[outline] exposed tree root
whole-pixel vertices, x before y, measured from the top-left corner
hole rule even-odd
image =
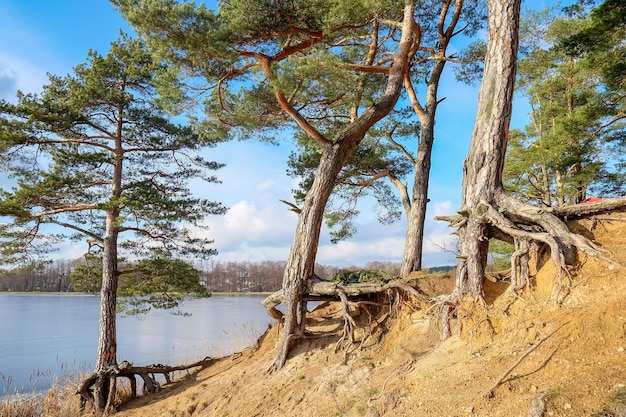
[[[399,279],[390,281],[384,284],[378,283],[359,283],[346,285],[338,282],[321,280],[317,277],[313,277],[309,281],[308,293],[302,297],[304,301],[315,301],[336,300],[341,299],[340,294],[343,294],[346,298],[380,293],[384,293],[388,290],[393,289],[398,289],[405,292],[422,301],[428,302],[429,298],[424,294],[404,281]],[[262,304],[265,308],[270,316],[279,321],[283,320],[283,313],[275,308],[284,302],[283,290],[279,290],[271,294],[262,301]]]
[[[132,363],[126,361],[122,362],[119,366],[111,368],[105,371],[96,372],[87,378],[81,385],[76,394],[80,395],[80,407],[82,412],[88,403],[94,405],[94,402],[98,396],[93,394],[95,390],[104,390],[108,391],[107,400],[107,404],[102,405],[102,409],[106,412],[113,411],[117,378],[127,378],[130,383],[132,399],[137,396],[137,377],[141,377],[143,382],[142,391],[144,395],[158,392],[162,385],[157,381],[156,374],[162,375],[168,384],[172,382],[172,375],[174,372],[185,371],[195,368],[199,368],[203,369],[213,364],[216,360],[208,357],[199,361],[190,364],[174,366],[170,366],[159,364],[135,367]]]
[[[626,267],[613,259],[610,253],[588,238],[569,229],[566,221],[577,219],[590,219],[597,222],[609,220],[626,221],[623,215],[610,216],[611,211],[626,208],[626,198],[604,199],[598,202],[581,204],[574,206],[551,208],[542,208],[523,203],[500,190],[495,193],[493,202],[480,201],[475,209],[471,213],[462,211],[453,216],[437,217],[459,228],[456,233],[462,235],[467,232],[471,219],[473,225],[480,224],[484,225],[482,234],[475,237],[484,241],[490,238],[494,238],[514,243],[515,250],[511,257],[511,289],[514,293],[530,285],[531,274],[529,265],[532,259],[538,262],[545,247],[548,249],[550,258],[558,270],[559,286],[554,296],[557,302],[561,302],[569,292],[569,288],[572,283],[572,272],[579,262],[581,256],[602,260],[622,268]],[[472,253],[462,253],[459,257],[456,287],[453,293],[437,300],[438,312],[440,318],[442,337],[450,335],[449,320],[459,302],[468,293],[478,299],[482,298],[482,277],[476,277],[476,271],[470,271],[468,260],[478,255]]]
[[[302,303],[300,307],[301,316],[300,321],[300,333],[296,335],[290,335],[289,341],[290,349],[297,340],[305,335],[304,325],[305,321],[306,305],[307,301],[337,301],[341,302],[344,324],[341,336],[337,344],[337,349],[343,349],[347,351],[348,347],[355,343],[354,331],[358,326],[353,314],[353,310],[357,310],[366,305],[379,305],[381,304],[361,299],[364,296],[370,296],[376,294],[384,294],[391,290],[399,291],[407,294],[424,303],[430,303],[429,297],[410,285],[406,281],[398,279],[384,283],[366,283],[344,284],[338,282],[321,280],[317,277],[313,277],[309,281],[307,292],[302,298]],[[262,303],[269,315],[279,321],[283,321],[283,314],[276,307],[284,301],[283,291],[281,290],[268,296]],[[361,344],[365,341],[365,336],[361,339]],[[270,371],[275,370],[273,366]]]

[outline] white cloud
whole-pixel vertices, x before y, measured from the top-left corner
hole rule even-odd
[[[374,220],[366,223],[359,223],[359,232],[351,239],[334,245],[329,242],[327,234],[323,231],[318,253],[317,262],[324,264],[340,266],[364,266],[368,261],[398,262],[402,259],[405,241],[406,221],[404,217],[393,225],[382,225]],[[453,253],[446,252],[455,248],[456,236],[452,235],[453,229],[449,228],[447,222],[433,220],[435,216],[452,214],[457,211],[453,203],[449,201],[432,202],[426,217],[423,257],[423,265],[431,266],[451,265],[457,263]]]
[[[455,235],[450,234],[455,230],[450,228],[447,222],[434,220],[435,216],[449,215],[454,214],[457,210],[451,201],[439,201],[432,204],[432,209],[427,214],[427,221],[425,229],[425,235],[423,245],[424,257],[437,254],[445,253],[450,250],[454,250],[457,238]]]
[[[285,172],[289,151],[294,148],[292,139],[278,137],[279,147],[255,141],[225,143],[205,151],[207,159],[228,164],[215,173],[223,184],[194,183],[193,192],[199,197],[222,202],[231,208],[225,216],[208,218],[205,223],[210,229],[202,232],[215,241],[214,246],[220,253],[217,259],[242,261],[287,260],[298,218],[279,199],[293,201],[291,190],[296,188],[299,180],[288,177]],[[60,75],[70,72],[72,66],[85,61],[87,48],[91,47],[105,54],[110,41],[117,37],[118,26],[127,27],[109,3],[89,2],[88,10],[72,8],[69,3],[59,2],[47,8],[20,8],[20,14],[0,6],[0,31],[9,42],[0,43],[0,97],[14,98],[17,87],[26,92],[40,92],[43,84],[47,83],[46,71]],[[424,265],[451,264],[437,246],[450,246],[453,238],[446,223],[432,220],[435,215],[455,213],[454,200],[460,197],[462,163],[471,135],[477,101],[477,90],[451,81],[442,86],[440,95],[450,97],[439,107],[431,179],[430,203],[425,232]],[[399,262],[402,256],[406,226],[404,218],[391,225],[380,225],[368,206],[363,205],[358,227],[360,231],[349,241],[334,245],[330,244],[327,231],[323,230],[317,260],[321,263],[343,266],[364,264],[373,260]],[[92,16],[106,16],[95,31],[93,19],[74,19],[74,13]],[[74,249],[63,249],[81,255],[84,248],[81,244]],[[58,24],[73,20],[87,26]],[[36,18],[45,25],[34,24]],[[77,38],[76,33],[85,35]]]
[[[266,179],[266,180],[262,182],[257,184],[256,189],[258,192],[265,193],[270,193],[275,190],[274,189],[276,184],[274,180],[270,179]]]
[[[268,206],[258,206],[255,202],[241,201],[231,206],[225,216],[208,218],[204,225],[209,227],[208,234],[215,242],[215,247],[225,255],[229,252],[234,251],[242,252],[244,248],[251,251],[256,247],[272,248],[290,245],[297,219],[296,215],[277,205]],[[240,259],[244,261],[249,259]]]
[[[34,66],[24,61],[0,54],[0,97],[9,101],[15,101],[16,93],[18,89],[27,93],[37,93],[41,91],[42,87],[48,80],[45,70]]]
[[[13,97],[17,89],[18,81],[19,80],[17,72],[10,67],[0,62],[0,99],[9,99]]]
[[[396,262],[401,261],[404,244],[404,237],[385,237],[381,236],[378,240],[361,241],[353,240],[341,242],[335,245],[329,244],[321,245],[318,249],[318,263],[340,266],[363,266],[370,261],[385,261]]]

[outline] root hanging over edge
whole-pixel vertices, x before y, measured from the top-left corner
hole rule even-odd
[[[91,404],[96,409],[102,409],[106,413],[113,411],[115,399],[116,385],[118,378],[128,378],[130,385],[132,398],[137,398],[137,376],[141,378],[143,382],[142,390],[144,395],[155,393],[161,389],[161,384],[157,381],[156,374],[162,375],[168,384],[172,383],[172,375],[174,372],[185,371],[196,368],[204,369],[212,365],[217,359],[207,357],[199,361],[192,363],[183,365],[171,366],[159,364],[154,364],[146,366],[133,366],[132,362],[124,361],[118,365],[103,371],[98,371],[86,378],[80,386],[76,394],[80,396],[80,409],[83,413],[87,404]],[[103,390],[107,391],[106,400],[106,404],[94,404],[100,396],[93,394],[97,390]]]
[[[357,299],[361,296],[382,294],[395,290],[409,295],[420,302],[430,305],[431,301],[428,296],[412,286],[406,280],[394,279],[386,283],[371,282],[367,283],[344,284],[340,282],[323,280],[313,275],[308,281],[307,292],[303,295],[300,306],[300,322],[299,333],[288,335],[289,351],[306,333],[304,326],[305,322],[306,302],[311,301],[337,301],[341,303],[344,325],[342,333],[337,345],[338,349],[342,347],[346,350],[355,343],[354,332],[358,325],[350,310],[359,308],[366,304],[377,304]],[[282,289],[269,295],[261,303],[271,317],[281,323],[285,315],[275,307],[284,302],[284,293]],[[267,371],[272,372],[281,368],[273,364]]]
[[[467,228],[477,224],[483,225],[484,233],[473,237],[483,241],[493,238],[514,244],[515,249],[511,257],[511,289],[514,293],[530,285],[531,274],[530,263],[533,257],[537,260],[543,248],[550,251],[550,258],[558,270],[559,285],[555,297],[559,303],[567,296],[569,286],[573,281],[573,272],[580,262],[580,256],[598,259],[626,270],[626,266],[616,261],[609,252],[588,238],[570,229],[566,221],[574,220],[589,219],[595,222],[608,221],[626,221],[626,216],[621,215],[611,216],[612,211],[622,211],[626,206],[626,197],[601,200],[597,202],[554,208],[543,208],[524,203],[506,194],[502,189],[495,193],[492,203],[481,200],[471,211],[461,210],[458,214],[451,216],[439,216],[434,219],[449,222],[450,226],[457,227],[455,233],[465,238]],[[482,300],[482,288],[484,276],[472,276],[468,260],[472,260],[476,265],[478,255],[474,253],[463,253],[458,256],[456,287],[452,293],[435,300],[442,338],[447,338],[450,334],[450,320],[461,299],[470,293],[475,299]]]

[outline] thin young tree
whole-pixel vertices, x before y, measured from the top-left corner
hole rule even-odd
[[[170,71],[160,63],[154,61],[142,42],[125,36],[113,43],[106,57],[91,51],[86,62],[76,67],[70,76],[52,76],[40,95],[18,93],[16,105],[5,101],[0,103],[0,151],[2,170],[14,178],[13,188],[0,191],[0,215],[11,218],[12,222],[3,224],[0,229],[3,261],[12,263],[27,262],[61,241],[82,240],[88,243],[88,252],[101,258],[100,327],[92,399],[95,410],[99,413],[108,411],[114,401],[117,362],[116,305],[119,278],[126,272],[120,266],[120,256],[152,259],[156,250],[163,256],[209,256],[215,253],[210,241],[192,236],[190,228],[210,214],[220,214],[225,211],[221,204],[192,197],[187,180],[198,177],[214,183],[216,178],[206,174],[222,165],[204,160],[197,154],[202,141],[189,127],[171,123],[154,100],[156,93],[155,75]],[[144,269],[146,279],[153,276]]]
[[[339,171],[370,128],[392,110],[400,94],[409,61],[419,37],[414,31],[413,2],[377,1],[260,1],[235,0],[220,2],[218,14],[194,4],[169,1],[158,3],[141,0],[117,0],[120,10],[142,36],[146,36],[156,52],[186,69],[188,73],[205,82],[204,88],[210,95],[206,103],[206,124],[212,127],[223,126],[233,135],[277,136],[291,129],[300,129],[320,145],[322,156],[312,186],[298,214],[298,222],[283,280],[283,300],[287,308],[284,316],[271,305],[267,310],[284,322],[281,346],[272,369],[283,367],[292,346],[302,333],[304,309],[300,308],[302,298],[312,277],[324,210]]]

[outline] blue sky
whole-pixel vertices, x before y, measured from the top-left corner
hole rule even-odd
[[[207,158],[227,164],[217,174],[223,184],[193,187],[195,192],[205,197],[222,202],[231,209],[224,217],[207,219],[208,232],[220,254],[215,259],[223,261],[287,260],[297,218],[279,199],[291,200],[291,191],[295,184],[286,174],[286,162],[291,147],[289,137],[279,147],[252,141],[227,143],[207,152]],[[129,31],[128,25],[107,0],[1,0],[0,8],[0,98],[13,100],[17,89],[27,92],[38,92],[47,81],[46,73],[65,75],[76,65],[85,61],[89,48],[106,55],[110,42],[118,37],[120,29]],[[430,188],[430,199],[425,238],[424,266],[455,264],[454,256],[441,251],[440,247],[453,245],[447,224],[432,220],[435,215],[454,213],[459,208],[461,196],[462,162],[469,146],[476,110],[477,88],[446,81],[438,94],[447,99],[439,106]],[[359,231],[351,240],[335,245],[331,244],[327,233],[323,231],[317,258],[319,263],[341,266],[364,266],[367,261],[400,261],[404,242],[405,218],[392,225],[380,226],[369,207],[363,205],[357,227]],[[525,123],[527,108],[519,99],[514,108],[513,127],[521,127]],[[62,253],[70,258],[82,255],[83,247],[66,247]]]

